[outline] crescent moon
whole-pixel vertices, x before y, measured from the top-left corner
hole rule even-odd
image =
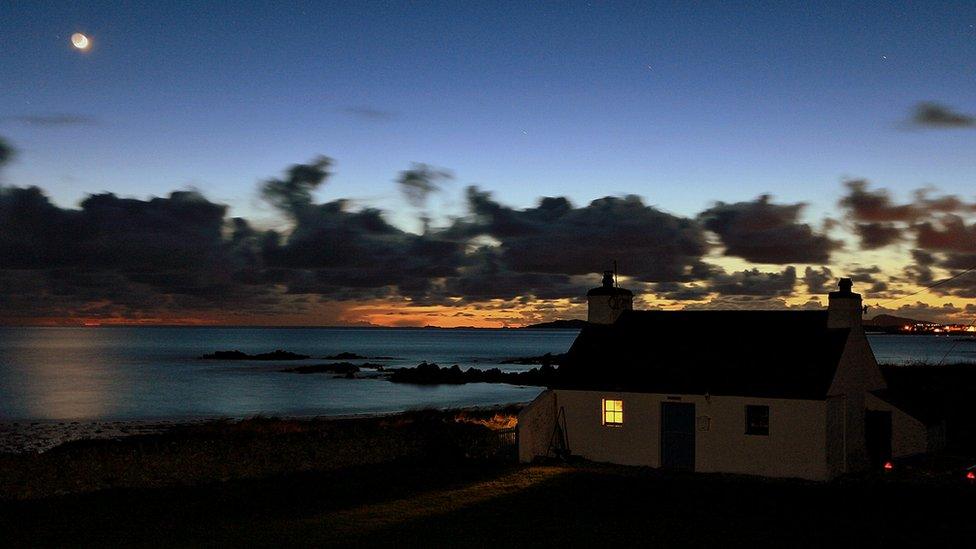
[[[81,33],[74,33],[71,37],[71,42],[74,47],[79,50],[86,50],[90,47],[90,42],[89,38],[85,35]]]

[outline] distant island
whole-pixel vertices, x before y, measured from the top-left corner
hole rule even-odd
[[[579,319],[568,319],[564,320],[558,320],[524,326],[522,329],[574,329],[578,330],[583,328],[587,325],[587,321]]]
[[[880,314],[871,319],[863,320],[863,326],[867,332],[897,334],[963,334],[976,335],[976,329],[973,325],[953,324],[944,324],[885,314]]]

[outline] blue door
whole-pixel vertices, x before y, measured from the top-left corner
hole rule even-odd
[[[664,402],[661,409],[661,466],[668,469],[693,471],[695,459],[695,405],[691,403],[684,403]]]

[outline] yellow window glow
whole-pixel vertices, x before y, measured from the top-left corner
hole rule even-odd
[[[603,424],[613,426],[618,425],[622,425],[623,421],[623,400],[618,400],[602,399],[602,406],[603,412],[602,416]]]

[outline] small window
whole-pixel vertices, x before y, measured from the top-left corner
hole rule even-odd
[[[603,399],[602,404],[602,415],[603,425],[612,426],[619,426],[623,424],[623,400],[615,400]]]
[[[749,435],[754,435],[769,436],[769,407],[761,405],[746,405],[746,428],[745,433]]]

